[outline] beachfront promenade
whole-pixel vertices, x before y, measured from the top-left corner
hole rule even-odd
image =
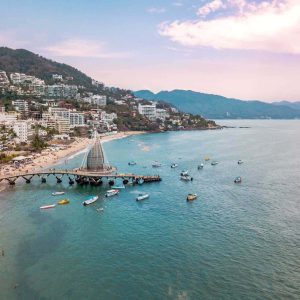
[[[131,173],[119,173],[121,174],[106,172],[94,172],[87,170],[65,170],[53,169],[51,170],[40,171],[32,172],[23,172],[12,174],[5,176],[0,176],[0,182],[7,181],[11,185],[15,185],[16,181],[20,179],[25,180],[26,183],[30,183],[34,177],[39,177],[42,183],[46,183],[49,176],[54,176],[59,184],[62,182],[63,177],[68,177],[70,186],[75,183],[82,185],[86,184],[95,185],[99,185],[103,184],[103,180],[107,180],[109,185],[114,185],[116,179],[122,179],[123,183],[126,184],[144,183],[161,181],[161,177],[158,175],[138,175]]]

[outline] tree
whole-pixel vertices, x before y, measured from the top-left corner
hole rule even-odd
[[[34,151],[40,151],[45,148],[47,147],[47,143],[43,140],[40,137],[38,133],[39,132],[36,132],[31,142],[31,146]]]

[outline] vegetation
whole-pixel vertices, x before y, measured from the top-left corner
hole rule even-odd
[[[4,164],[10,162],[13,158],[17,156],[16,154],[12,155],[8,155],[4,153],[0,153],[0,164]]]

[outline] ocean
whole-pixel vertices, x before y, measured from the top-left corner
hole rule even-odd
[[[4,256],[0,256],[0,299],[198,299],[300,299],[300,121],[248,120],[218,121],[219,124],[238,127],[223,130],[174,132],[135,136],[103,144],[106,157],[121,172],[130,172],[140,174],[160,174],[162,182],[127,187],[114,198],[104,198],[107,187],[69,186],[66,178],[59,186],[53,178],[42,184],[36,179],[30,184],[20,183],[0,194],[0,253],[4,250]],[[44,211],[39,210],[40,205],[50,204],[64,197],[70,198],[71,204]],[[80,153],[61,165],[64,169],[80,166],[84,154]],[[99,195],[99,200],[93,205],[84,208],[81,202],[91,195]],[[188,169],[194,180],[190,182],[181,182],[179,172]],[[141,192],[150,193],[150,198],[140,203],[134,199]],[[187,193],[198,193],[197,201],[186,203]],[[52,197],[51,192],[64,190],[67,194],[62,197]],[[206,155],[220,163],[215,166],[203,160]],[[162,168],[152,168],[152,163],[157,160],[162,163]],[[236,176],[242,176],[242,184],[233,184]],[[137,166],[128,166],[128,162],[133,160],[137,162]],[[197,165],[204,162],[204,168],[197,171]],[[180,166],[174,169],[170,168],[171,163],[176,163]],[[241,165],[236,164],[239,159],[245,162]],[[105,208],[100,213],[96,208]],[[237,128],[243,125],[250,128]]]

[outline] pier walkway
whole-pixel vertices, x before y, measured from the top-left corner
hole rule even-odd
[[[110,185],[114,185],[116,179],[122,179],[124,184],[133,183],[140,183],[156,182],[161,181],[161,177],[158,175],[138,175],[131,173],[120,173],[122,174],[103,172],[94,172],[86,170],[74,170],[53,169],[45,171],[27,172],[22,172],[0,177],[0,182],[7,181],[10,185],[14,185],[18,179],[23,179],[26,183],[30,183],[34,177],[38,177],[41,179],[41,183],[45,183],[50,175],[56,177],[57,183],[61,183],[64,176],[68,177],[70,186],[76,182],[81,185],[85,184],[96,185],[101,185],[103,182],[103,180],[107,180]]]

